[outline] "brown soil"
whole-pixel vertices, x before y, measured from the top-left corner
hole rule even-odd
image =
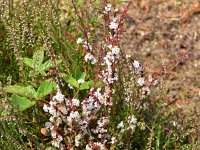
[[[160,76],[159,79],[168,89],[167,97],[165,99],[168,101],[176,101],[176,105],[183,107],[188,106],[188,104],[195,104],[200,109],[200,1],[196,0],[141,0],[136,3],[134,0],[126,16],[124,24],[126,31],[122,37],[123,37],[122,47],[134,58],[139,59],[146,67],[146,71],[151,74],[156,74],[161,69],[163,65],[168,65],[165,70],[165,74]],[[179,60],[178,62],[174,62],[174,60]]]

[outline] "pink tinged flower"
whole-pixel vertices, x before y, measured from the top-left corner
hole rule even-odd
[[[142,78],[140,77],[137,81],[137,82],[139,86],[143,86],[145,83],[145,82],[144,78]]]
[[[51,133],[52,138],[54,138],[54,140],[57,136],[57,132],[54,130],[52,130]]]
[[[64,101],[64,96],[59,90],[56,95],[56,96],[53,97],[53,100],[57,100],[60,104],[61,103]]]
[[[78,111],[74,111],[73,113],[73,110],[70,114],[70,117],[76,121],[79,121],[80,120],[80,116]]]
[[[117,142],[117,141],[116,137],[112,137],[111,140],[112,145],[113,144]]]

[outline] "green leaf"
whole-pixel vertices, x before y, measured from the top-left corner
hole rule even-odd
[[[90,89],[94,84],[94,82],[95,81],[91,80],[87,82],[85,81],[84,83],[80,84],[80,85],[79,89],[82,90]]]
[[[86,76],[86,73],[82,72],[79,70],[77,72],[77,77],[76,75],[77,80],[81,79],[85,80]]]
[[[88,82],[85,82],[81,84],[79,88],[81,90],[83,90],[90,89],[90,88],[88,84]]]
[[[51,61],[49,60],[46,61],[46,62],[42,64],[38,71],[40,72],[38,73],[40,73],[44,76],[46,76],[46,72],[45,74],[46,69],[50,68],[51,67],[52,67]],[[56,60],[56,64],[62,63],[61,62],[61,60]]]
[[[94,81],[93,80],[89,80],[91,81],[88,81],[88,86],[89,84],[90,88],[94,85]]]
[[[43,50],[39,50],[35,52],[33,56],[34,69],[37,71],[41,69],[40,68],[42,64],[44,57],[44,51]]]
[[[26,110],[27,109],[35,105],[37,103],[34,101],[32,101],[24,97],[23,97],[16,95],[13,94],[11,98],[12,98],[11,103],[11,104],[14,108],[14,110],[15,112],[19,110],[20,111]]]
[[[47,69],[51,67],[52,65],[51,64],[51,60],[47,60],[46,62],[41,65],[41,69],[42,71]]]
[[[56,83],[53,83],[47,80],[42,83],[37,91],[37,98],[40,98],[38,99],[42,98],[47,95],[51,93],[53,89],[56,89]]]
[[[34,68],[34,63],[32,59],[28,58],[22,58],[22,62],[28,66],[32,68]]]
[[[77,81],[76,82],[76,78],[75,80],[72,76],[69,76],[62,78],[68,83],[77,88],[79,88],[79,85]]]
[[[6,92],[19,95],[32,98],[35,98],[36,94],[36,93],[35,89],[31,86],[26,86],[28,87],[16,85],[13,86],[11,85],[3,88]]]
[[[161,126],[159,124],[158,129],[156,140],[156,150],[159,150],[160,148],[160,140],[161,130]]]

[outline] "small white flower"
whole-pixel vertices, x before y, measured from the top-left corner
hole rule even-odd
[[[107,4],[105,7],[105,11],[108,12],[112,11],[111,10],[112,5],[111,4]]]
[[[118,130],[120,128],[124,128],[124,125],[122,120],[117,126]]]
[[[73,86],[70,84],[68,84],[68,87],[71,89],[73,89]]]
[[[55,140],[53,140],[52,143],[52,145],[58,148],[61,146],[59,144],[61,143]]]
[[[71,118],[76,120],[77,122],[80,118],[80,116],[78,111],[73,112],[73,110],[70,114],[70,116]]]
[[[114,11],[114,12],[118,12],[119,10],[117,7]]]
[[[137,118],[134,117],[136,116],[129,116],[128,118],[128,122],[131,124],[135,125],[137,122]]]
[[[82,38],[78,38],[76,43],[79,44],[80,44],[84,41],[83,40]]]
[[[116,137],[112,137],[111,140],[112,145],[113,144],[117,142],[117,141]]]
[[[92,150],[92,149],[87,143],[85,150]]]
[[[131,56],[127,54],[126,55],[125,57],[127,58],[130,58]]]
[[[52,122],[46,122],[45,124],[45,128],[48,129],[49,129],[53,126]]]
[[[57,135],[57,132],[54,130],[52,130],[51,133],[52,138],[54,138],[55,139]]]
[[[64,101],[64,96],[59,90],[56,95],[56,96],[53,97],[53,100],[55,100],[55,99],[60,103]]]
[[[72,99],[72,105],[75,106],[79,106],[80,105],[80,101],[77,99]]]
[[[79,79],[78,82],[80,84],[84,83],[84,80],[83,79]]]
[[[118,28],[118,24],[115,22],[111,22],[109,26],[110,29],[116,30]]]
[[[118,55],[120,51],[120,50],[121,49],[116,46],[115,45],[112,49],[112,54]]]
[[[45,104],[44,103],[43,110],[46,112],[48,112],[48,106]]]
[[[81,134],[78,134],[75,138],[75,145],[77,148],[80,144],[80,141],[82,137]]]
[[[132,64],[133,64],[134,68],[137,68],[135,69],[140,68],[140,63],[138,61],[134,60]]]
[[[58,135],[57,140],[59,142],[61,142],[63,139],[64,138],[60,135]]]
[[[56,117],[56,111],[54,107],[52,106],[50,107],[49,108],[49,112],[52,116]]]
[[[140,77],[137,81],[137,82],[139,86],[142,86],[146,83],[145,82],[144,78]]]

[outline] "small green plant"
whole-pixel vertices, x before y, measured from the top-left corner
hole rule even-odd
[[[5,72],[1,78],[3,84],[1,84],[0,119],[0,149],[69,149],[104,150],[108,149],[149,150],[194,148],[198,141],[193,137],[195,128],[188,124],[183,124],[188,120],[180,116],[181,112],[172,105],[166,104],[163,98],[165,96],[162,92],[162,85],[158,81],[160,74],[154,75],[150,75],[146,78],[145,67],[135,58],[130,58],[120,46],[120,37],[123,30],[123,22],[131,2],[127,2],[122,13],[116,7],[116,3],[105,1],[101,2],[97,0],[87,1],[78,1],[72,0],[65,3],[61,1],[12,1],[12,3],[1,2],[5,9],[1,9],[0,36],[3,34],[3,41],[7,41],[5,45],[0,40],[0,46],[3,50],[3,54],[9,58],[8,72]],[[9,76],[14,68],[13,79]],[[8,49],[13,53],[5,53]],[[6,59],[1,59],[1,64]],[[9,144],[11,140],[13,144]]]

